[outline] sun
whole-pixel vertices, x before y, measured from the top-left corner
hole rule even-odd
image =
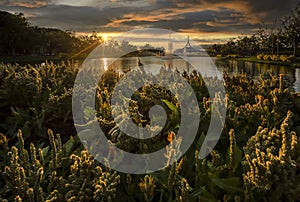
[[[101,34],[102,37],[104,41],[107,41],[109,37],[107,34]]]
[[[104,41],[104,42],[109,40],[109,36],[110,37],[108,34],[98,33],[97,36],[101,38],[98,40],[103,41]]]

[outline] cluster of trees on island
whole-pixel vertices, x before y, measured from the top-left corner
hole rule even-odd
[[[270,54],[274,55],[285,54],[299,56],[300,52],[298,51],[300,44],[300,2],[298,2],[294,10],[292,10],[290,15],[276,21],[271,25],[261,26],[256,33],[250,36],[242,36],[235,39],[230,39],[227,43],[221,44],[215,44],[211,46],[207,49],[208,53],[213,56],[225,56],[235,54],[239,56],[253,56],[259,54]]]

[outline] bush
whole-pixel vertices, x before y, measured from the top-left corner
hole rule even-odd
[[[59,134],[56,139],[50,130],[48,131],[51,148],[38,148],[33,144],[30,145],[30,150],[25,149],[24,141],[21,130],[18,134],[19,140],[19,148],[13,146],[9,153],[10,159],[4,169],[3,175],[5,179],[5,183],[0,190],[0,195],[4,196],[10,201],[18,198],[22,201],[37,201],[41,202],[62,201],[111,201],[116,195],[116,191],[115,187],[120,183],[120,176],[115,172],[105,171],[97,164],[89,153],[85,150],[74,152],[74,139],[70,139],[68,143],[62,145]]]
[[[270,55],[264,55],[263,58],[263,60],[268,61],[271,59]]]
[[[235,54],[231,54],[226,56],[228,57],[226,58],[234,58],[232,59],[236,58],[239,58],[239,55]]]
[[[288,57],[285,55],[280,55],[280,60],[283,62],[287,62],[288,61]]]
[[[270,58],[272,61],[278,61],[280,58],[280,56],[278,55],[271,55]]]
[[[288,62],[288,63],[293,61],[295,60],[295,56],[293,55],[288,55],[290,56],[284,55],[273,55],[263,54],[259,54],[258,56],[257,54],[257,59],[260,60],[271,61],[275,61]]]
[[[29,65],[25,66],[0,64],[0,95],[1,99],[0,112],[0,131],[4,132],[11,138],[15,140],[18,129],[22,129],[23,133],[25,139],[29,138],[33,142],[37,140],[45,141],[47,138],[47,129],[52,128],[55,132],[59,132],[65,137],[70,134],[75,135],[76,133],[72,124],[71,103],[73,84],[75,80],[79,64],[70,62],[66,63],[56,64],[47,62],[43,64],[33,66]]]
[[[207,158],[199,159],[199,150],[202,146],[211,116],[211,100],[201,76],[194,72],[190,74],[184,71],[183,76],[192,87],[198,99],[201,116],[197,140],[178,162],[170,165],[171,158],[178,154],[176,149],[181,145],[181,137],[177,137],[176,130],[179,126],[178,107],[178,102],[170,92],[157,86],[145,86],[134,93],[130,107],[131,118],[139,124],[147,123],[149,107],[155,103],[159,103],[165,107],[167,112],[171,113],[170,120],[167,129],[159,134],[146,144],[134,138],[130,139],[123,134],[112,120],[110,110],[110,97],[116,83],[123,76],[114,71],[109,71],[99,83],[99,90],[96,94],[96,114],[101,126],[112,143],[134,153],[148,153],[149,149],[164,146],[168,147],[165,154],[166,168],[160,171],[146,175],[132,175],[114,172],[99,163],[82,147],[78,136],[70,137],[64,144],[59,134],[55,136],[51,130],[46,131],[48,139],[40,144],[29,144],[28,139],[24,139],[22,131],[18,131],[16,136],[17,142],[9,135],[0,134],[0,169],[2,173],[0,183],[0,201],[113,201],[259,201],[297,201],[299,197],[299,180],[300,175],[298,171],[300,166],[299,139],[293,129],[299,127],[300,118],[297,112],[298,108],[292,93],[288,90],[288,86],[282,75],[263,77],[255,81],[245,76],[236,76],[230,77],[224,73],[227,104],[227,110],[225,126],[218,143]],[[8,68],[0,73],[7,81],[3,82],[7,88],[12,89],[15,82],[32,83],[25,91],[21,90],[22,96],[30,95],[41,96],[40,91],[50,93],[43,85],[32,85],[39,84],[36,74],[27,76],[19,82],[17,77],[25,73],[15,71],[13,75]],[[56,92],[53,83],[57,84],[57,90],[63,89],[63,85],[67,85],[70,77],[49,77],[49,81],[41,75],[42,81],[48,81],[52,87],[50,92]],[[56,111],[69,101],[57,96],[59,102]],[[23,111],[17,111],[21,114],[33,106],[27,101],[28,106],[23,106]],[[30,114],[19,122],[19,126],[26,123],[30,118]],[[205,81],[214,84],[218,82],[217,78],[210,78]],[[2,98],[10,95],[8,90],[2,92]],[[70,69],[58,69],[62,75]],[[113,149],[109,154],[109,158],[115,158]],[[85,113],[91,113],[94,117],[95,112],[87,109]],[[12,82],[8,80],[5,74],[9,74]],[[64,116],[64,113],[57,113],[52,115]],[[57,78],[61,83],[50,80]],[[21,67],[11,67],[22,71]],[[3,124],[7,124],[7,119],[3,119]],[[20,102],[11,98],[10,101]],[[44,96],[47,101],[50,96]],[[42,119],[43,126],[46,119]],[[16,95],[19,91],[13,90]],[[220,97],[214,101],[219,102]]]
[[[264,55],[265,54],[259,54],[258,56],[257,54],[257,59],[260,60],[262,60]]]

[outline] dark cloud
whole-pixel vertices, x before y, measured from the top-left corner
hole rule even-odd
[[[49,5],[39,8],[30,8],[18,6],[4,6],[0,7],[1,9],[13,12],[22,12],[26,14],[30,22],[35,25],[46,27],[56,27],[64,29],[74,29],[74,31],[83,32],[90,32],[94,30],[100,31],[101,26],[103,26],[108,23],[115,18],[120,17],[129,12],[133,12],[133,9],[129,8],[125,10],[122,8],[118,8],[102,9],[91,7],[77,7],[62,5]]]
[[[289,9],[294,8],[297,2],[296,0],[283,0],[285,1],[279,0],[247,0],[250,9],[253,14],[257,13],[258,12],[262,12],[268,14],[274,14],[274,12],[277,12],[277,15],[286,14],[287,14],[289,13]],[[272,17],[276,17],[276,14],[275,16]]]
[[[61,27],[65,29],[77,29],[75,30],[81,32],[90,31],[94,31],[90,29],[100,28],[98,27],[109,22],[111,17],[109,12],[104,10],[104,11],[91,7],[75,7],[60,5],[49,5],[44,8],[39,10],[40,15],[28,18],[33,22],[39,25],[44,26],[54,26]],[[111,10],[117,10],[122,16],[122,12],[116,9]]]
[[[200,2],[209,2],[212,4],[225,3],[236,2],[236,4],[242,3],[246,5],[247,5],[248,10],[250,17],[253,16],[260,14],[264,14],[264,19],[261,20],[272,20],[289,14],[291,9],[295,7],[297,3],[297,0],[283,0],[285,1],[279,0],[233,0],[235,1],[229,0],[204,0]]]

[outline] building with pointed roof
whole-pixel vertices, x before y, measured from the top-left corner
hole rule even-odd
[[[193,47],[190,43],[190,40],[188,35],[187,42],[183,48],[175,50],[174,53],[175,54],[179,56],[207,56],[206,52],[205,51],[205,50]]]

